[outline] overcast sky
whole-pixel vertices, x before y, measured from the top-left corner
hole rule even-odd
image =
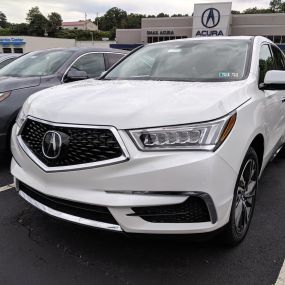
[[[222,1],[216,0],[155,0],[142,0],[144,1],[136,0],[0,0],[0,10],[6,14],[9,22],[19,23],[20,22],[25,22],[26,14],[29,9],[34,6],[39,6],[42,13],[46,16],[51,12],[55,11],[61,14],[64,21],[73,21],[81,19],[84,19],[84,12],[86,12],[89,18],[93,20],[96,16],[96,14],[102,15],[109,9],[113,7],[118,7],[124,9],[129,13],[156,14],[162,12],[170,14],[181,13],[186,14],[192,14],[195,3],[226,2],[226,0]],[[259,7],[268,7],[270,0],[233,0],[233,9],[242,11],[247,8],[256,6]]]

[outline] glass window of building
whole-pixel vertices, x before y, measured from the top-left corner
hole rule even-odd
[[[3,53],[12,53],[12,49],[10,48],[3,48]]]

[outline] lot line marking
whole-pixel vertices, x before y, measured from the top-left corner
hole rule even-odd
[[[285,260],[284,262],[280,272],[279,276],[275,285],[285,285]]]
[[[5,185],[7,186],[0,187],[0,192],[6,191],[15,187],[15,185],[13,184],[8,184],[10,185]]]

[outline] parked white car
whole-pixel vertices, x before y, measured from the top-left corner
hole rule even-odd
[[[12,139],[13,158],[11,167],[20,196],[39,209],[55,217],[85,225],[130,233],[165,234],[185,234],[208,233],[221,229],[225,240],[231,244],[238,244],[246,236],[253,214],[260,175],[269,161],[285,143],[285,59],[280,49],[264,37],[222,37],[218,38],[201,38],[172,41],[148,45],[131,54],[113,68],[98,81],[90,80],[68,84],[39,92],[28,99],[22,109],[13,130]]]

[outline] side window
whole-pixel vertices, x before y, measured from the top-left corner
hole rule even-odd
[[[122,54],[117,54],[107,53],[106,56],[107,56],[109,65],[108,68],[112,67],[115,63],[116,63],[123,57],[125,56]]]
[[[282,53],[276,46],[272,46],[273,56],[274,54],[275,65],[275,69],[278,70],[285,70],[285,62],[284,57]]]
[[[259,63],[260,74],[259,77],[259,83],[263,83],[264,81],[265,76],[268,71],[276,69],[274,67],[274,62],[269,45],[266,44],[266,45],[261,46],[260,52]]]
[[[73,68],[79,71],[84,71],[88,74],[89,78],[94,78],[98,77],[102,74],[101,73],[105,71],[105,63],[103,54],[97,53],[92,53],[85,55],[80,58],[73,64],[71,68]]]

